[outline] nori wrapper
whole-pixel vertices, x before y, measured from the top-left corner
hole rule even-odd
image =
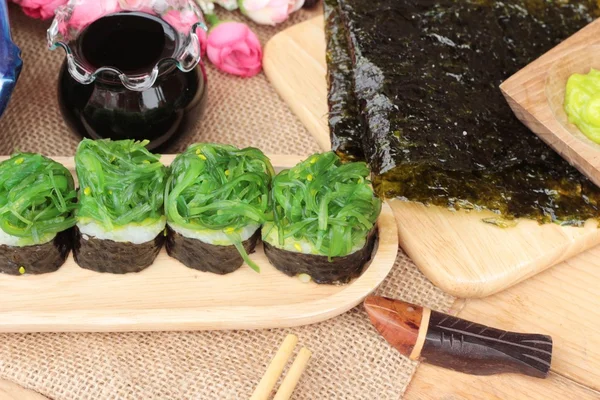
[[[71,248],[71,229],[57,234],[53,240],[44,244],[19,247],[14,246],[0,245],[0,273],[15,275],[32,274],[34,275],[54,272],[60,268],[65,262]],[[23,273],[20,272],[23,267]]]
[[[154,240],[139,244],[120,242],[109,240],[98,239],[84,235],[88,238],[86,240],[77,227],[74,227],[74,256],[75,260],[80,267],[98,272],[106,273],[121,274],[140,272],[150,266],[156,258],[165,240],[164,234],[161,232]]]
[[[524,217],[546,222],[580,225],[587,219],[598,217],[599,189],[520,123],[501,94],[499,86],[504,80],[590,22],[598,15],[598,3],[591,0],[573,2],[529,0],[504,1],[492,0],[382,0],[375,2],[364,0],[338,0],[344,25],[348,28],[354,66],[356,95],[368,126],[362,147],[375,175],[374,186],[380,196],[400,198],[452,208],[489,209],[508,219]]]
[[[328,70],[327,78],[328,82],[328,102],[329,110],[328,119],[332,146],[332,150],[349,160],[364,159],[362,147],[362,140],[364,132],[357,101],[354,91],[353,72],[353,66],[350,52],[348,46],[347,32],[345,27],[341,22],[337,0],[324,0],[326,28],[327,56]]]
[[[363,248],[347,256],[341,257],[335,257],[330,260],[327,256],[315,255],[289,251],[278,248],[264,241],[264,251],[270,262],[274,266],[279,270],[289,276],[293,277],[302,274],[306,274],[310,276],[315,283],[322,284],[345,284],[356,278],[360,275],[372,256],[377,236],[377,228],[373,228],[367,237],[366,242]]]
[[[205,243],[199,240],[185,237],[181,235],[169,227],[167,227],[168,232],[166,243],[166,248],[169,255],[178,260],[188,267],[201,271],[223,275],[231,273],[237,270],[243,265],[244,261],[239,252],[234,245],[226,246],[221,246]],[[248,255],[253,253],[260,237],[260,228],[248,240],[241,242]]]

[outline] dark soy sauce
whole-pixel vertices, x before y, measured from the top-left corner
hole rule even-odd
[[[93,83],[84,86],[71,77],[65,62],[62,68],[59,85],[59,102],[64,119],[71,129],[80,135],[94,139],[109,138],[115,140],[123,139],[150,140],[148,148],[157,152],[173,149],[177,139],[191,131],[200,119],[204,107],[206,75],[201,65],[186,74],[178,69],[173,62],[159,62],[172,57],[177,48],[178,36],[172,27],[158,17],[143,13],[123,12],[103,17],[93,23],[82,32],[73,47],[76,58],[94,71],[101,67],[113,67],[130,76],[150,73],[156,65],[160,66],[158,76],[153,86],[145,91],[129,91],[121,82],[118,75],[110,71],[99,72]]]
[[[177,46],[175,30],[159,18],[146,14],[129,12],[109,15],[94,22],[81,33],[79,50],[82,58],[94,68],[107,67],[114,67],[128,74],[143,72],[157,64],[161,59],[171,57]]]

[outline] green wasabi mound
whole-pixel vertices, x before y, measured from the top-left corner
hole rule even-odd
[[[167,177],[167,168],[159,161],[160,157],[149,152],[145,147],[150,141],[123,140],[119,141],[84,139],[79,145],[75,157],[77,174],[80,188],[77,224],[91,221],[107,231],[130,224],[143,226],[154,225],[164,217],[164,196]]]
[[[53,239],[57,233],[67,230],[75,224],[73,213],[76,207],[77,198],[72,175],[64,166],[39,154],[23,153],[17,153],[7,160],[0,163],[0,227],[6,235],[2,235],[2,244],[17,246],[26,246],[46,243]]]
[[[255,148],[238,149],[234,146],[202,143],[192,145],[183,153],[176,157],[170,168],[171,172],[167,183],[166,194],[166,214],[169,225],[178,227],[196,235],[199,240],[210,239],[220,235],[225,237],[225,241],[210,243],[220,245],[234,245],[246,263],[258,273],[259,267],[250,260],[242,244],[243,239],[241,235],[246,228],[254,226],[258,229],[267,219],[269,190],[274,171],[270,161],[261,151]]]
[[[373,228],[381,211],[381,200],[375,197],[368,179],[370,172],[365,162],[342,163],[341,159],[333,152],[314,155],[291,169],[280,172],[273,180],[270,200],[273,208],[273,221],[264,225],[262,233],[264,241],[276,247],[294,252],[326,256],[330,258],[347,256],[359,250],[365,245],[367,236]]]
[[[597,143],[600,143],[600,70],[591,69],[588,74],[574,74],[570,76],[567,83],[564,103],[565,111],[570,122],[577,126],[588,138]]]

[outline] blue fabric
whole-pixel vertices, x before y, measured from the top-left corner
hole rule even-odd
[[[20,57],[20,50],[13,42],[11,38],[7,5],[6,0],[0,0],[0,117],[5,109],[15,85],[22,67],[22,61]]]

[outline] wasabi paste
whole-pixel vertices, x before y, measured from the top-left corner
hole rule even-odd
[[[592,141],[600,144],[600,70],[592,69],[588,74],[573,74],[569,79],[567,83],[564,107],[569,120],[573,124]]]

